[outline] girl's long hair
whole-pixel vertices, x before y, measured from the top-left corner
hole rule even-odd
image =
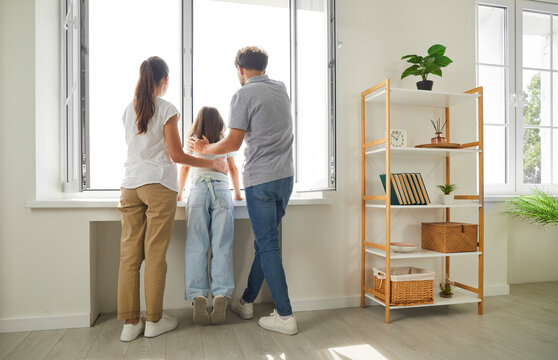
[[[143,134],[147,132],[149,122],[153,116],[155,109],[155,89],[168,74],[169,70],[168,66],[164,60],[157,56],[153,56],[142,62],[140,69],[139,79],[135,90],[135,94],[133,104],[136,115],[137,115],[136,122],[138,130],[138,134]]]
[[[205,136],[211,144],[217,142],[224,136],[225,124],[218,110],[213,107],[202,107],[199,112],[192,126],[189,131],[188,137],[195,137],[202,140],[202,136]]]

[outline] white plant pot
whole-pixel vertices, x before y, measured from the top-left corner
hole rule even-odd
[[[442,204],[448,205],[453,204],[454,200],[454,195],[440,195]]]

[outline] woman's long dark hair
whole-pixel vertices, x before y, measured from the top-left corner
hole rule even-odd
[[[211,144],[219,141],[223,137],[225,126],[224,122],[218,110],[213,107],[202,107],[199,112],[191,128],[190,128],[188,137],[195,137],[201,140],[203,135],[208,139]]]
[[[149,122],[153,116],[155,109],[154,103],[156,87],[160,84],[161,80],[165,78],[169,72],[168,66],[164,60],[157,56],[153,56],[142,62],[140,69],[139,79],[136,87],[133,105],[137,116],[136,121],[138,132],[137,134],[143,134],[147,132]]]

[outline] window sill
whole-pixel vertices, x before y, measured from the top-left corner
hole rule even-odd
[[[105,198],[66,198],[58,199],[34,200],[26,202],[26,207],[34,209],[63,208],[117,208],[119,204],[119,197],[107,197]],[[292,197],[289,201],[289,206],[308,205],[328,205],[332,203],[331,198],[314,198]],[[234,208],[239,208],[246,207],[246,200],[233,200]],[[179,201],[177,207],[181,208],[185,207],[186,203],[185,201]]]

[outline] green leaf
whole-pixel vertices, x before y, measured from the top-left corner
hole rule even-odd
[[[428,49],[428,54],[431,55],[442,55],[444,54],[446,50],[446,46],[444,46],[439,44],[435,44]]]
[[[442,70],[440,69],[435,70],[431,71],[431,74],[436,75],[442,77]]]
[[[418,65],[414,65],[410,67],[406,69],[405,69],[401,75],[401,79],[411,75],[420,75],[420,73],[418,71],[420,67]]]
[[[424,73],[428,74],[440,69],[440,65],[439,65],[435,63],[427,63],[429,64],[425,64],[423,72]]]
[[[452,63],[453,62],[449,57],[445,56],[441,55],[443,56],[437,56],[435,59],[435,63],[439,65],[440,67],[444,67]]]
[[[418,56],[416,55],[406,55],[402,57],[401,56],[401,60],[402,60],[409,58]]]

